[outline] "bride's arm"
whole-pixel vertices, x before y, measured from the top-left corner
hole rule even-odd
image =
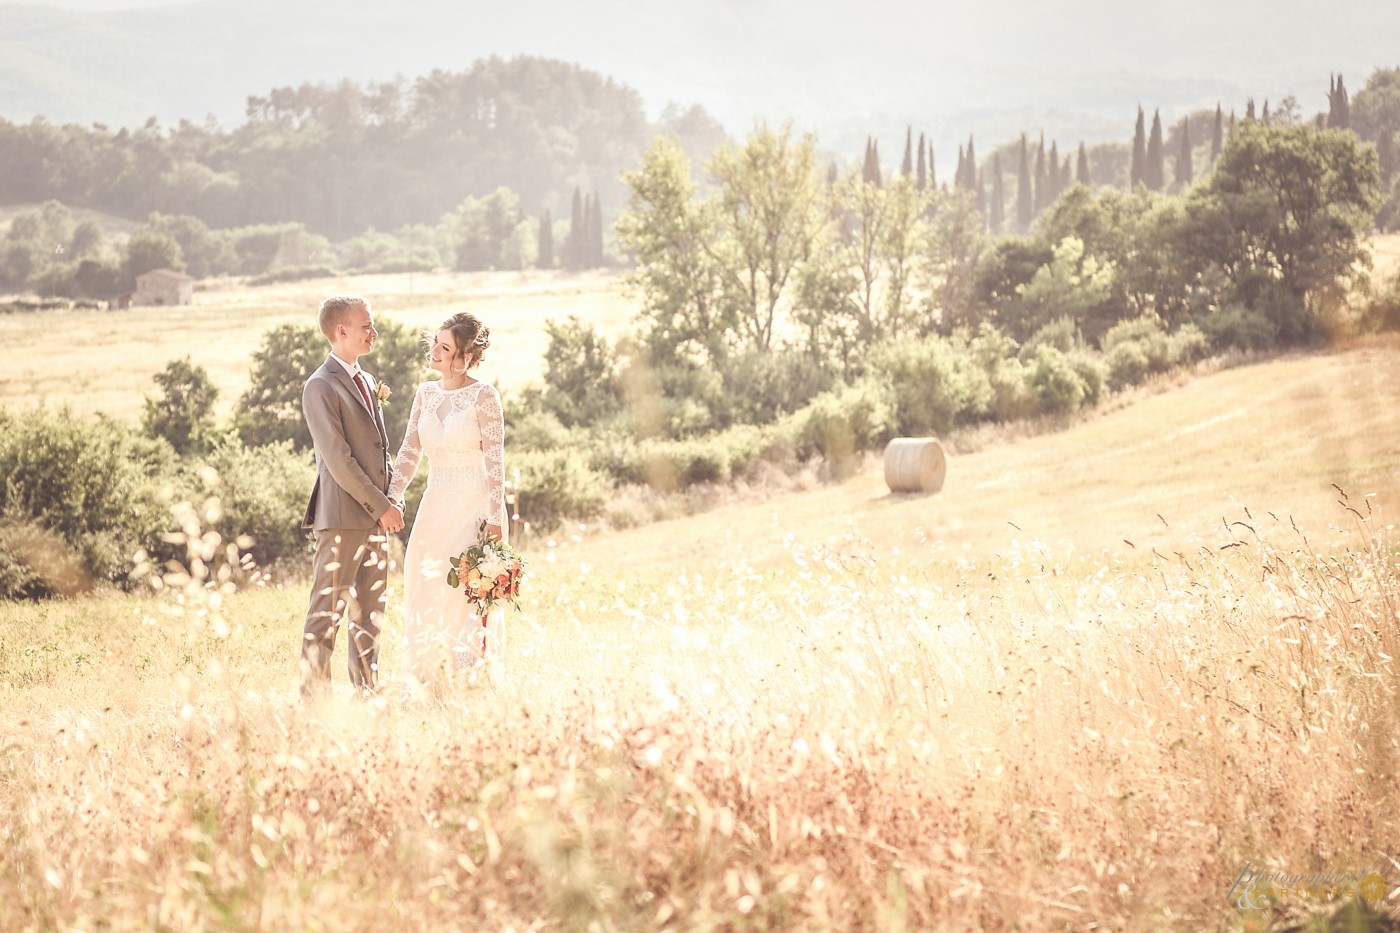
[[[477,396],[476,412],[486,468],[488,496],[487,507],[487,524],[498,529],[501,540],[507,540],[508,534],[504,503],[504,469],[503,454],[504,432],[503,410],[499,394],[494,386],[486,385]]]
[[[396,457],[393,469],[393,476],[388,493],[388,498],[402,508],[404,494],[412,480],[421,461],[422,453],[419,431],[420,404],[424,391],[424,386],[420,386],[414,397],[404,438]]]

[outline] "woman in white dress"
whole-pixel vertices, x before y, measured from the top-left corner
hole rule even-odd
[[[482,620],[473,611],[462,590],[447,586],[448,561],[476,543],[483,520],[489,534],[503,539],[509,529],[505,520],[502,404],[495,388],[468,375],[481,361],[489,343],[489,329],[470,313],[460,312],[446,320],[436,335],[430,353],[430,368],[442,374],[442,380],[422,383],[416,391],[403,443],[397,455],[389,497],[399,505],[425,454],[429,462],[428,481],[406,549],[404,573],[405,623],[404,672],[412,682],[427,683],[454,672],[504,660],[504,611],[493,611],[490,620]]]

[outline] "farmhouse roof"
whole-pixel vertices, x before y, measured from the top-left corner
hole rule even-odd
[[[139,279],[154,278],[160,278],[178,282],[187,281],[193,281],[193,277],[167,268],[148,271],[137,278]]]

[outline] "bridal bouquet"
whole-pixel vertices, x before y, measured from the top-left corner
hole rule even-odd
[[[519,610],[519,591],[524,579],[525,561],[510,545],[486,534],[486,524],[482,523],[477,542],[461,554],[450,558],[451,569],[447,576],[448,586],[461,589],[483,619],[499,603],[509,602]]]

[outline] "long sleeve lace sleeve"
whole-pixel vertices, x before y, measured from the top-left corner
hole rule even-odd
[[[416,472],[422,457],[422,449],[419,433],[420,410],[425,386],[420,386],[414,397],[404,438],[394,462],[393,475],[387,497],[396,502],[402,502],[404,495]]]
[[[504,436],[503,410],[499,394],[493,385],[485,385],[477,395],[476,412],[486,468],[488,496],[487,517],[490,524],[505,526],[504,490],[504,460],[503,456]]]

